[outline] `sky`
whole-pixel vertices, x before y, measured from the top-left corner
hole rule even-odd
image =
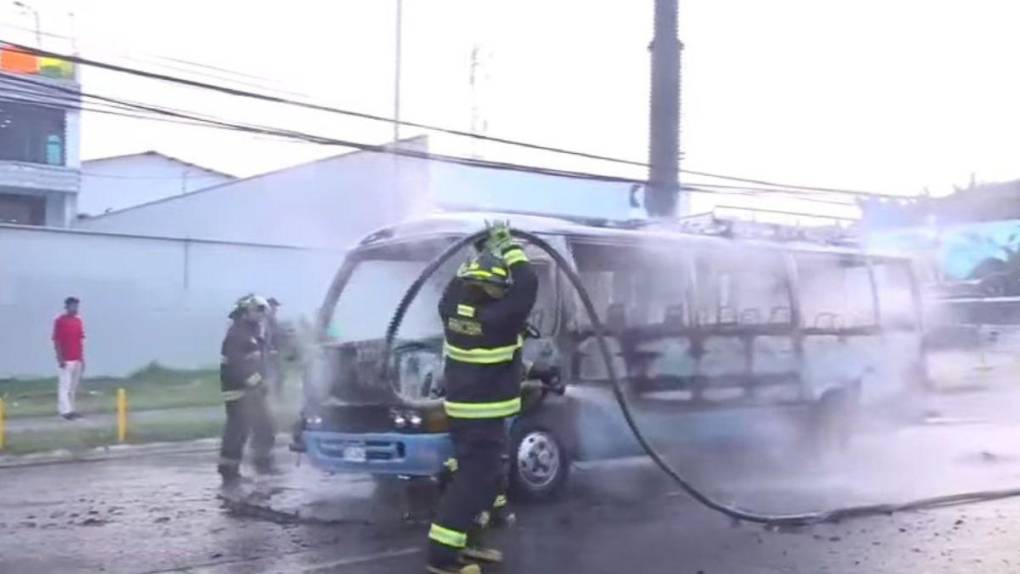
[[[680,36],[686,47],[683,54],[681,141],[683,168],[798,184],[859,189],[895,194],[946,193],[970,180],[999,181],[1020,178],[1016,142],[1020,129],[1020,85],[1013,61],[1020,52],[1020,3],[1010,0],[680,0]],[[647,155],[649,44],[652,32],[652,0],[403,0],[401,117],[464,130],[484,124],[486,134],[642,161]],[[395,0],[292,0],[288,2],[166,0],[24,0],[39,12],[44,47],[69,51],[72,34],[82,55],[217,83],[253,82],[254,89],[386,116],[394,114]],[[150,123],[85,113],[81,150],[84,159],[154,149],[242,177],[338,153],[343,149],[279,141],[200,128]],[[262,123],[374,144],[392,139],[392,126],[229,97],[87,68],[82,77],[84,90],[185,109],[234,120]],[[642,169],[436,135],[429,140],[432,151],[642,178]],[[0,38],[33,42],[34,15],[4,0],[0,2]],[[694,204],[747,204],[746,198],[702,197]],[[786,208],[785,199],[757,199],[754,205]],[[230,72],[198,68],[166,58],[204,63]],[[473,51],[479,55],[475,86],[470,84]],[[420,134],[421,130],[402,128],[402,138]],[[684,176],[687,183],[708,180]]]

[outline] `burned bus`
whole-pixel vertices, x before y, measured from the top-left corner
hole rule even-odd
[[[780,421],[818,445],[845,441],[859,405],[894,402],[923,387],[925,375],[918,289],[908,260],[845,248],[695,234],[652,224],[625,228],[530,216],[512,216],[511,224],[540,236],[574,266],[606,327],[616,369],[648,435],[658,445],[734,439],[766,433],[766,426]],[[399,301],[429,262],[456,240],[478,231],[498,214],[446,214],[373,232],[348,254],[322,305],[316,326],[318,341],[305,373],[306,403],[291,446],[324,471],[419,477],[439,476],[452,452],[442,407],[443,330],[436,308],[443,289],[466,252],[432,275],[409,308],[391,352],[385,353],[384,333]],[[567,391],[560,395],[526,385],[525,410],[511,422],[511,482],[515,493],[535,500],[555,495],[564,484],[572,462],[634,455],[640,452],[617,407],[592,325],[570,283],[545,252],[525,246],[541,282],[524,349],[525,360],[553,361],[561,366]],[[382,378],[384,355],[391,361]]]

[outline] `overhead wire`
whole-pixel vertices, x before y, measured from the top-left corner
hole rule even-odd
[[[256,88],[293,96],[308,96],[302,93],[277,87],[268,82],[273,81],[267,78],[221,67],[193,62],[188,60],[145,53],[124,53],[115,56],[133,62],[155,66],[195,76],[228,82],[251,88]],[[38,30],[39,35],[43,37],[72,42],[78,41],[76,37],[42,30]],[[17,25],[9,22],[0,22],[0,27],[16,30],[28,33],[36,33],[35,29]],[[166,62],[172,62],[183,64],[183,66],[176,65]],[[251,80],[262,80],[260,82]],[[183,67],[192,66],[193,68]]]
[[[646,162],[632,160],[493,136],[418,122],[401,120],[389,117],[271,95],[183,78],[78,56],[63,54],[0,39],[0,43],[8,44],[20,50],[44,56],[64,59],[75,63],[146,78],[242,97],[387,123],[397,123],[409,127],[530,149],[638,167],[649,167]],[[680,169],[682,173],[732,181],[790,189],[878,197],[901,198],[905,196],[859,190],[789,184],[759,179],[741,177],[703,171]]]
[[[508,170],[554,176],[617,183],[645,185],[644,180],[583,172],[541,167],[537,166],[451,156],[332,138],[293,130],[233,122],[182,110],[105,96],[83,90],[60,86],[17,75],[0,72],[0,84],[26,85],[31,87],[28,92],[48,99],[54,98],[53,91],[62,94],[65,102],[79,98],[115,108],[99,109],[82,105],[65,105],[65,109],[83,110],[129,117],[134,119],[171,121],[185,125],[209,127],[323,145],[343,146],[366,151],[380,152],[482,168]],[[790,195],[804,201],[851,207],[845,203],[805,196],[805,191],[700,184],[684,185],[682,191],[714,195],[739,195],[753,197],[764,195]],[[127,113],[122,110],[129,110],[142,113]],[[44,106],[54,103],[39,102]]]
[[[48,84],[36,83],[58,91],[62,91],[108,102],[121,104],[153,113],[194,120],[221,128],[265,135],[275,135],[319,144],[353,148],[361,150],[484,168],[515,171],[596,181],[639,184],[643,184],[643,180],[606,175],[502,162],[498,162],[438,154],[402,148],[394,148],[384,144],[374,144],[334,138],[285,129],[225,121],[147,104],[129,103],[115,98]],[[19,82],[33,82],[29,79],[0,73],[8,80]]]

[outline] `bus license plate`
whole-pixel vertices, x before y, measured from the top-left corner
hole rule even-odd
[[[360,446],[351,446],[343,448],[343,459],[350,462],[365,462],[367,458],[366,449]]]

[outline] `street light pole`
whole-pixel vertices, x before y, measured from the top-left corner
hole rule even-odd
[[[402,38],[402,8],[403,0],[396,0],[395,52],[394,84],[393,141],[394,143],[398,141],[400,136],[400,116],[401,82]]]

